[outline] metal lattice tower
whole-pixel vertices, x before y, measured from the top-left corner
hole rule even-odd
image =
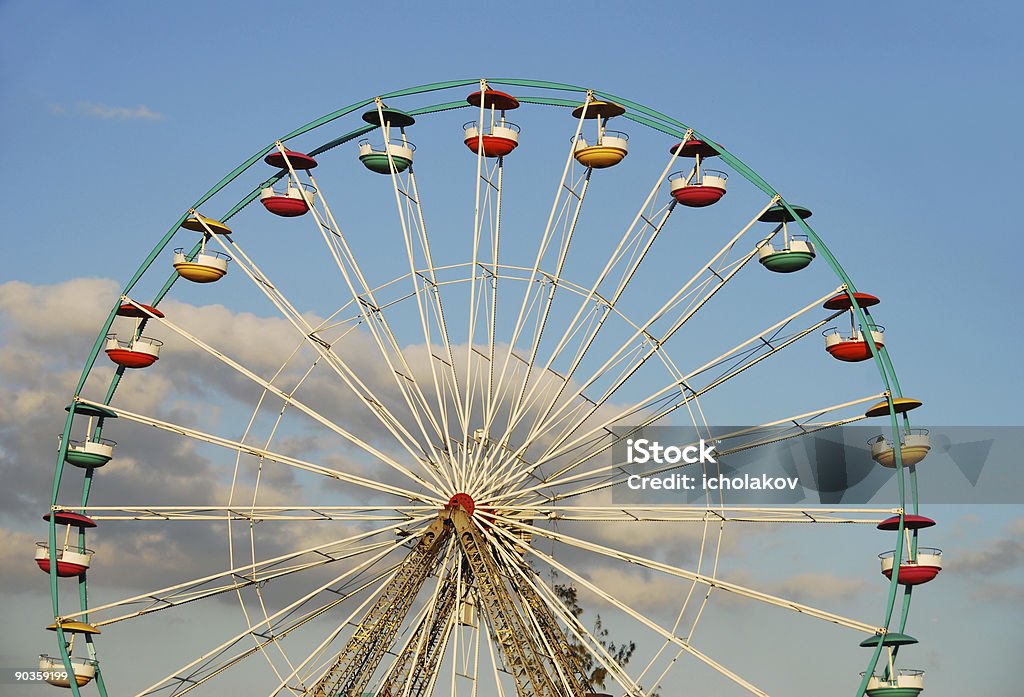
[[[437,667],[443,655],[447,640],[457,620],[454,616],[459,598],[460,585],[457,578],[457,570],[453,570],[443,579],[434,610],[423,617],[394,666],[377,692],[377,697],[421,697],[429,688],[437,672]],[[468,568],[462,568],[463,587],[468,588],[472,582],[472,575]]]
[[[449,534],[447,526],[439,519],[432,522],[407,557],[398,574],[385,587],[374,604],[358,624],[355,632],[344,647],[333,664],[307,693],[313,697],[358,697],[369,683],[372,676],[392,644],[415,599],[426,580],[437,564],[440,551]]]
[[[513,580],[513,589],[532,617],[539,634],[545,643],[553,662],[565,681],[575,687],[579,696],[591,692],[591,685],[588,673],[580,662],[578,654],[558,624],[549,606],[539,595],[531,584],[521,578]],[[524,563],[523,570],[528,576],[533,573]]]
[[[509,593],[504,584],[502,572],[494,558],[491,548],[466,512],[460,508],[450,510],[449,515],[458,535],[458,540],[475,579],[480,599],[505,662],[516,683],[518,697],[561,697],[564,693],[554,682],[546,664],[545,655],[533,640],[534,634],[512,601]]]

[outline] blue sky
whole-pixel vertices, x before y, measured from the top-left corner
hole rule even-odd
[[[257,4],[178,5],[156,8],[114,3],[94,5],[6,3],[1,115],[9,136],[2,160],[19,171],[6,190],[18,200],[48,200],[46,220],[31,206],[22,206],[6,221],[25,253],[51,252],[55,240],[75,247],[75,254],[48,256],[32,278],[47,281],[119,267],[112,254],[141,259],[153,234],[122,232],[172,218],[220,175],[276,135],[355,98],[423,82],[481,75],[514,75],[592,84],[661,109],[720,138],[792,200],[812,201],[819,219],[839,228],[828,238],[845,264],[858,270],[861,285],[894,279],[888,298],[931,336],[955,334],[973,343],[996,330],[1004,341],[982,343],[987,360],[981,362],[930,349],[906,363],[916,385],[944,366],[947,378],[935,395],[959,395],[947,405],[981,394],[970,410],[940,411],[934,417],[945,422],[1013,423],[1013,405],[984,389],[1011,360],[1018,330],[993,300],[1010,294],[1017,237],[1006,201],[1013,200],[1012,164],[1020,151],[1021,102],[1011,88],[1020,57],[1011,35],[1015,9],[1005,4],[974,4],[970,10],[942,3],[907,3],[874,12],[804,4],[688,7],[651,3],[636,11],[599,3],[582,10],[526,3],[502,14],[502,42],[474,48],[458,3],[427,11],[373,12],[368,7],[313,3],[298,11]],[[615,26],[596,54],[586,39]],[[84,222],[106,218],[109,224],[88,230]]]
[[[51,287],[77,278],[125,280],[175,218],[219,177],[278,136],[348,102],[411,85],[455,78],[524,77],[585,84],[641,102],[711,134],[791,200],[815,212],[812,222],[863,290],[882,296],[876,318],[889,329],[890,347],[905,392],[926,401],[915,423],[944,425],[1021,425],[1017,362],[1023,335],[1014,301],[1022,248],[1014,205],[1022,146],[1019,79],[1023,58],[1016,32],[1024,12],[1012,3],[906,2],[882,9],[817,3],[645,3],[631,8],[617,2],[574,6],[526,1],[470,11],[465,3],[433,3],[428,7],[312,2],[278,3],[0,3],[0,124],[4,132],[5,193],[12,204],[3,218],[9,260],[0,287],[9,280],[28,284],[27,295],[6,295],[5,372],[0,373],[9,417],[0,451],[7,476],[28,486],[31,479],[15,466],[17,457],[48,470],[52,440],[34,445],[15,437],[18,421],[40,416],[31,410],[66,402],[74,369],[89,351],[88,321],[71,315],[80,305]],[[1018,615],[1024,593],[1024,555],[1018,542],[1024,506],[944,507],[936,544],[976,562],[914,596],[922,611],[918,633],[943,677],[927,685],[927,695],[951,695],[991,679],[991,694],[1008,694],[1010,656],[1023,647]],[[42,652],[48,608],[39,573],[41,599],[13,581],[0,600]],[[11,533],[42,535],[42,527],[19,507],[0,512],[0,523]],[[24,644],[12,635],[0,644],[1,665],[12,665]],[[832,551],[818,566],[843,572],[852,566],[846,555]],[[41,298],[35,319],[17,314],[16,299]],[[57,368],[28,355],[43,345],[58,358]],[[852,608],[880,606],[880,595],[851,600]],[[20,491],[22,501],[37,501],[46,491]],[[782,532],[773,544],[804,544]],[[1002,550],[1012,560],[1000,567],[991,556]],[[986,644],[963,639],[987,633]],[[765,569],[767,577],[781,574],[778,565]],[[769,659],[752,659],[754,673]]]

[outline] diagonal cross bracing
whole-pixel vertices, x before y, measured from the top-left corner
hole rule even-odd
[[[512,582],[513,588],[532,617],[537,628],[551,652],[551,657],[562,674],[581,695],[591,692],[591,684],[589,675],[581,663],[579,654],[574,650],[573,645],[560,627],[548,604],[542,599],[532,585],[521,578],[513,577]],[[528,567],[524,562],[523,567],[528,574]]]
[[[360,695],[394,642],[396,636],[418,593],[437,564],[441,550],[450,532],[441,519],[435,519],[402,564],[402,570],[384,588],[376,601],[358,624],[354,633],[333,663],[307,694],[313,697],[348,697]]]
[[[517,608],[504,581],[504,575],[491,547],[467,513],[459,507],[447,510],[448,516],[454,526],[458,541],[474,579],[481,605],[484,610],[505,663],[514,679],[519,697],[577,697],[585,692],[575,684],[570,691],[556,676],[557,669],[548,664],[559,659],[545,653],[536,641],[537,634]],[[557,646],[568,642],[555,623],[550,629],[555,632],[550,640]]]
[[[431,685],[448,642],[448,638],[454,625],[453,616],[459,597],[459,584],[456,578],[458,570],[453,568],[444,579],[434,608],[424,616],[378,691],[376,697],[422,697]],[[463,568],[463,580],[471,584],[471,572]]]

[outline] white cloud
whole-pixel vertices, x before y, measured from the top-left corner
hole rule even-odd
[[[719,577],[724,581],[786,600],[826,609],[853,606],[857,600],[870,596],[877,586],[866,578],[845,576],[829,571],[816,571],[804,572],[781,578],[762,577],[758,572],[743,568],[720,573]],[[735,608],[758,602],[727,591],[715,591],[718,601]]]
[[[136,106],[112,106],[108,104],[101,104],[89,101],[77,101],[75,105],[75,113],[96,119],[124,121],[164,121],[164,115],[143,104]]]
[[[31,562],[31,542],[46,535],[40,516],[48,508],[56,435],[64,425],[64,410],[81,368],[82,358],[119,294],[116,283],[103,279],[76,279],[47,287],[12,281],[0,286],[0,474],[13,484],[0,491],[10,549],[0,549],[0,562],[19,565],[11,581],[19,588],[37,587],[42,577]],[[90,502],[94,505],[226,504],[235,466],[235,453],[120,419],[107,425],[104,434],[118,441],[114,460],[97,472]],[[145,332],[166,342],[159,362],[151,369],[126,373],[113,404],[135,412],[235,439],[240,438],[262,389],[154,321]],[[97,600],[109,600],[227,568],[227,534],[217,522],[104,522],[88,536],[97,554],[90,576]],[[218,305],[197,305],[171,299],[160,306],[170,320],[265,377],[278,370],[302,339],[294,328],[278,317],[264,317]],[[558,531],[687,568],[711,572],[708,562],[719,539],[715,525],[648,523],[605,525],[565,522]],[[624,565],[602,556],[558,546],[558,559],[629,605],[666,623],[673,618],[658,615],[678,610],[690,582]],[[406,480],[291,408],[270,445],[273,450],[380,481],[410,485]],[[259,503],[297,505],[359,504],[370,506],[393,499],[267,462],[260,474]],[[295,394],[311,407],[391,452],[400,451],[375,416],[360,402],[323,361]],[[266,558],[355,532],[355,524],[307,523],[261,523],[256,529],[256,557]],[[393,377],[367,334],[353,330],[333,347],[383,402],[404,405]],[[781,595],[820,597],[820,585],[846,598],[859,592],[857,586],[798,576]],[[307,348],[274,382],[287,392],[293,389],[315,356]],[[255,458],[243,456],[233,505],[253,499]],[[104,394],[113,369],[102,353],[83,395],[97,399]],[[282,405],[276,398],[268,401],[249,442],[263,446]],[[421,344],[403,348],[414,375],[429,375],[431,357]],[[74,502],[82,480],[80,471],[68,467],[59,501]],[[612,505],[608,489],[570,500],[567,505]],[[556,388],[551,376],[533,374],[542,398]],[[729,556],[738,549],[737,535],[727,535],[721,552]],[[465,366],[468,354],[465,345],[454,347],[456,365]],[[242,547],[248,553],[248,525],[235,528]],[[581,591],[589,609],[602,610],[603,603]],[[276,593],[286,598],[296,579],[288,579]],[[128,320],[117,319],[116,332],[129,328]],[[591,419],[603,419],[614,406],[607,406]],[[40,321],[39,317],[62,317],[62,322]],[[522,421],[531,424],[536,413],[528,412]],[[401,420],[409,417],[395,406]]]
[[[984,581],[973,586],[972,594],[977,600],[990,604],[1013,608],[1019,608],[1024,606],[1024,587],[1019,583],[1010,583],[994,581]]]
[[[83,278],[43,287],[14,280],[0,286],[0,473],[17,485],[0,489],[0,503],[9,523],[40,535],[44,527],[38,517],[49,507],[56,434],[62,430],[67,405],[80,371],[84,353],[118,297],[118,286],[111,280]],[[91,505],[226,505],[236,453],[121,419],[106,424],[103,435],[119,442],[113,460],[97,472],[90,500]],[[152,369],[126,372],[113,402],[120,408],[239,440],[262,388],[154,321],[144,332],[165,341],[159,362]],[[135,532],[162,524],[112,523],[90,535],[104,546],[104,562],[93,575],[136,587],[156,587],[169,575],[180,578],[220,558],[225,537],[206,524],[172,524],[141,548]],[[263,317],[217,305],[199,306],[171,299],[161,305],[170,320],[267,378],[278,370],[302,339],[294,328],[279,317]],[[291,408],[270,449],[383,482],[418,488],[414,484]],[[297,393],[298,398],[328,418],[392,453],[401,452],[374,414],[357,400],[323,361]],[[263,504],[386,503],[395,499],[306,474],[276,463],[264,463],[258,501]],[[391,405],[404,404],[392,377],[367,334],[355,331],[333,346],[380,400]],[[86,398],[101,399],[114,369],[101,352],[82,393]],[[305,348],[274,382],[290,392],[312,361],[313,353]],[[282,403],[277,398],[269,399],[248,442],[263,446]],[[246,455],[242,461],[234,502],[251,500],[256,473],[255,458]],[[267,535],[261,555],[285,551],[300,541],[293,531]],[[62,480],[61,503],[73,503],[83,474],[68,466]],[[410,346],[404,350],[415,375],[429,375],[429,356],[422,346]],[[129,320],[117,319],[112,330],[122,332],[131,327]],[[465,365],[466,347],[455,347],[457,365]],[[204,540],[193,559],[184,551]],[[409,419],[402,407],[391,407],[400,419]],[[132,565],[132,553],[150,561]],[[81,437],[81,426],[76,422],[72,437]],[[62,317],[62,322],[39,321],[44,317]],[[149,559],[162,546],[167,554]],[[541,383],[538,395],[550,388]]]
[[[990,539],[980,544],[975,544],[970,548],[946,550],[948,554],[944,554],[944,568],[949,572],[986,578],[994,574],[1011,571],[1024,565],[1024,543],[1020,540],[1024,532],[1024,518],[1018,518],[1007,524],[1002,536]]]
[[[71,340],[84,333],[95,334],[118,296],[118,286],[113,280],[93,278],[76,278],[52,286],[36,286],[18,280],[0,284],[0,320],[12,330],[11,340],[30,348],[34,342],[45,341],[53,346],[47,347],[80,354],[82,345]],[[60,322],[46,321],[46,318],[59,318]],[[10,342],[5,349],[13,347]],[[63,336],[66,341],[58,341]]]
[[[132,107],[122,106],[114,106],[100,103],[84,101],[78,101],[71,105],[54,101],[48,105],[50,113],[58,115],[72,113],[91,118],[103,120],[122,120],[160,121],[166,118],[165,114],[156,111],[144,104]]]
[[[863,578],[845,577],[829,572],[809,572],[796,575],[774,584],[768,592],[792,600],[809,603],[822,602],[833,604],[847,603],[870,591],[875,586]]]
[[[44,585],[44,576],[33,560],[36,542],[43,539],[43,530],[41,526],[38,538],[29,533],[0,528],[0,569],[3,569],[2,588],[3,592],[39,591]]]
[[[49,506],[56,442],[85,355],[118,295],[117,284],[106,279],[74,279],[53,286],[38,286],[16,281],[0,284],[0,473],[10,485],[0,488],[1,523],[8,526],[2,557],[5,569],[31,570],[31,541],[43,538],[45,527],[40,518]],[[103,435],[118,441],[113,461],[96,471],[90,504],[112,506],[179,505],[227,505],[236,453],[120,419],[106,424]],[[126,373],[114,401],[121,408],[238,440],[249,413],[238,419],[222,412],[255,403],[260,389],[155,325],[145,333],[167,338],[166,351],[153,369]],[[105,522],[88,537],[99,553],[93,579],[131,588],[151,588],[225,566],[227,539],[212,523],[143,523]],[[279,326],[281,320],[231,312],[220,306],[200,307],[170,302],[165,309],[211,342],[237,349],[241,360],[259,373],[272,374],[297,342]],[[298,504],[309,501],[310,478],[298,483],[291,468],[267,462],[261,477],[259,503]],[[261,526],[261,558],[309,545],[310,538],[328,534],[331,540],[345,525],[331,524],[330,534],[292,525]],[[338,451],[338,438],[320,432],[315,439],[295,429],[282,432],[271,446],[317,462],[319,453]],[[97,399],[105,392],[114,368],[101,353],[83,395]],[[245,456],[233,501],[251,500],[256,471],[255,458]],[[83,472],[69,465],[62,478],[59,501],[66,505],[76,500]],[[335,382],[333,387],[303,394],[321,405],[341,402]],[[352,487],[333,491],[333,503],[352,502]],[[80,438],[82,427],[75,421],[72,437]],[[118,318],[115,331],[128,327]],[[61,317],[60,322],[39,319]]]
[[[1009,537],[1017,539],[1024,537],[1024,517],[1022,517],[1014,520],[1007,524],[1006,528],[1006,532]]]
[[[663,612],[677,610],[690,587],[691,582],[661,574],[655,574],[627,568],[606,566],[593,569],[586,574],[593,584],[628,606],[650,616]],[[596,596],[582,588],[581,595],[587,598],[587,603],[597,602],[602,604],[606,601],[596,601]]]

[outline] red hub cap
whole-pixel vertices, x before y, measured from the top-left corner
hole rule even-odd
[[[475,502],[468,494],[460,492],[452,496],[448,504],[449,508],[461,507],[465,510],[467,514],[472,515],[475,509]]]

